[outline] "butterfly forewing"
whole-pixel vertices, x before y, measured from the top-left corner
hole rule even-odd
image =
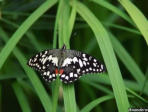
[[[58,60],[57,53],[60,51],[57,49],[53,50],[46,50],[39,53],[34,56],[29,60],[27,64],[31,67],[39,71],[39,73],[40,71],[42,76],[45,80],[46,81],[51,82],[51,81],[56,79],[55,70],[57,68],[58,64]]]
[[[102,64],[96,59],[89,55],[88,54],[73,50],[66,50],[65,54],[66,53],[67,54],[65,60],[63,61],[62,68],[64,71],[62,75],[61,73],[60,79],[65,83],[71,83],[75,81],[81,76],[84,74],[93,73],[100,73],[105,71],[105,68],[103,64]]]

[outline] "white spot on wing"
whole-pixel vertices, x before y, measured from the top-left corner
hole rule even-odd
[[[58,65],[58,58],[56,57],[52,57],[52,56],[51,54],[48,58],[49,61],[52,60],[52,63],[56,65],[57,67]]]
[[[65,74],[61,75],[62,78],[66,77],[65,76]]]
[[[47,60],[47,56],[46,58],[44,58],[40,61],[43,63],[44,65]],[[43,61],[44,62],[42,62],[42,61]]]
[[[83,58],[83,60],[88,61],[88,59],[87,58]]]
[[[45,55],[45,54],[41,56],[43,57],[47,56]]]
[[[87,55],[85,54],[81,55],[84,57]]]
[[[55,74],[52,74],[53,77],[55,77]]]
[[[49,53],[47,52],[49,51],[45,51],[45,54]]]
[[[34,62],[36,62],[37,58],[34,58]]]
[[[57,66],[58,66],[58,58],[57,57],[53,57],[52,60],[53,63]]]
[[[86,62],[84,61],[83,62],[83,63],[86,67]]]
[[[74,64],[76,62],[78,62],[78,60],[75,56],[73,59]]]
[[[48,70],[47,75],[48,77],[50,72]]]
[[[88,65],[91,63],[87,62],[87,66]]]
[[[52,75],[49,75],[50,80],[52,77]]]
[[[46,72],[44,72],[43,75],[46,75]]]
[[[70,58],[66,58],[63,63],[62,66],[67,66],[65,65],[71,64],[72,59]]]
[[[71,71],[70,76],[71,77],[73,77],[73,73]]]
[[[45,66],[42,66],[42,69],[45,69]]]
[[[77,73],[80,73],[80,69],[77,69]]]
[[[72,58],[74,59],[70,58],[66,58],[63,63],[62,66],[69,66],[67,65],[71,64],[72,60],[73,61],[75,65],[76,61],[77,63],[78,61],[77,57]]]
[[[82,61],[79,59],[79,63],[80,67],[83,67]]]
[[[67,76],[64,78],[67,80],[70,78]]]
[[[76,74],[74,74],[74,77],[78,77],[78,75]]]
[[[93,63],[93,66],[96,67],[96,63]]]
[[[94,63],[95,62],[98,60],[94,59]]]
[[[101,63],[101,69],[103,69],[103,65]]]

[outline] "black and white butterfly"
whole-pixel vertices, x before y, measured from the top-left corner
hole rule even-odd
[[[65,45],[60,49],[46,50],[39,53],[34,56],[29,60],[27,64],[31,67],[41,72],[42,77],[46,80],[44,81],[50,82],[56,79],[56,77],[58,74],[63,83],[71,83],[75,81],[79,78],[84,74],[91,73],[101,73],[105,71],[106,70],[104,65],[99,62],[98,60],[87,54],[79,51],[73,50],[67,50]]]

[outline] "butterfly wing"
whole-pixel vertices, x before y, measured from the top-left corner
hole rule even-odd
[[[51,81],[56,79],[55,70],[57,68],[58,64],[58,54],[59,50],[57,49],[53,49],[55,50],[46,50],[41,52],[37,54],[31,58],[30,59],[27,64],[29,64],[27,65],[35,69],[40,72],[41,72],[42,77],[46,80],[45,81],[51,82]]]
[[[65,83],[71,83],[75,81],[81,76],[84,74],[93,73],[100,73],[106,71],[105,66],[98,61],[98,60],[91,56],[85,53],[79,52],[81,51],[70,50],[66,50],[65,55],[66,55],[66,59],[63,61],[62,68],[64,72],[60,75],[60,79]]]

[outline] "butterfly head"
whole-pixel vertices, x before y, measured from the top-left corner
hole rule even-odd
[[[66,50],[66,46],[65,43],[61,49],[62,50]]]

